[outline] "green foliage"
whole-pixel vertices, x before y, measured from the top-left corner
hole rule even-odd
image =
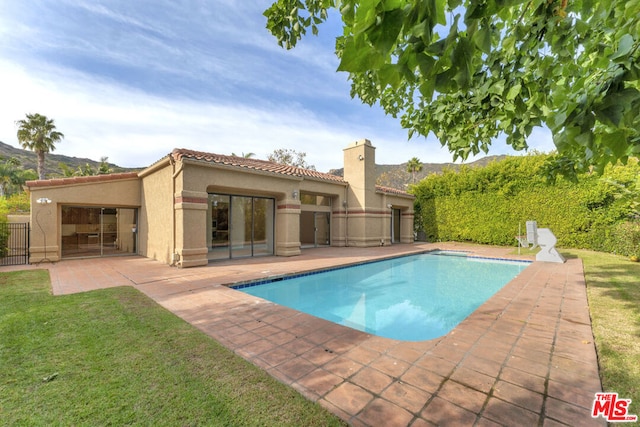
[[[637,185],[640,167],[636,159],[630,160],[626,166],[620,165],[606,168],[603,176],[592,174],[581,175],[577,183],[561,179],[552,184],[545,180],[540,172],[548,160],[549,155],[530,155],[522,157],[510,157],[482,168],[463,168],[458,172],[449,170],[440,175],[431,175],[412,188],[412,192],[416,195],[416,219],[418,227],[426,233],[428,239],[445,241],[450,240],[502,245],[514,245],[515,237],[528,220],[536,220],[539,227],[550,228],[558,239],[558,246],[590,249],[626,255],[640,253],[640,224],[634,208],[640,189]],[[623,187],[627,193],[620,192]]]
[[[306,153],[297,151],[292,149],[275,149],[272,153],[268,155],[268,160],[273,162],[311,170],[315,170],[315,166],[307,164],[306,159]]]
[[[21,192],[13,194],[5,199],[4,200],[6,204],[8,214],[25,214],[30,212],[30,195],[26,192]]]
[[[105,156],[101,157],[99,165],[93,166],[87,162],[82,166],[78,165],[76,169],[71,168],[70,166],[63,162],[59,162],[58,166],[60,167],[61,173],[63,177],[86,176],[92,176],[97,175],[108,174],[113,173],[113,169],[110,166],[108,162],[108,157]]]
[[[577,172],[588,170],[592,164],[601,173],[606,166],[640,154],[640,31],[640,0],[617,1],[567,0],[496,1],[476,0],[277,0],[265,13],[268,19],[267,26],[282,47],[291,48],[310,28],[315,35],[319,24],[326,20],[330,9],[337,9],[342,20],[343,33],[336,41],[336,53],[340,60],[338,70],[348,72],[352,84],[351,95],[370,105],[377,103],[389,114],[400,119],[410,136],[434,134],[457,157],[465,159],[471,154],[486,153],[495,137],[505,133],[507,143],[518,150],[527,148],[527,138],[535,127],[545,125],[552,131],[558,154],[546,165],[546,172],[553,176],[562,173],[575,179]]]
[[[23,184],[28,180],[38,179],[35,171],[31,170],[26,170],[22,168],[20,160],[14,157],[6,158],[0,157],[1,162],[0,163],[0,196],[7,196],[22,191]]]

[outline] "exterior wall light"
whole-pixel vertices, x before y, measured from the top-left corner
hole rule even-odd
[[[387,204],[387,208],[392,209],[393,205],[391,204]]]
[[[364,156],[363,155],[359,155],[358,158],[360,161],[364,160]]]
[[[292,197],[293,199],[297,199],[298,197],[298,191],[294,190],[292,193]]]

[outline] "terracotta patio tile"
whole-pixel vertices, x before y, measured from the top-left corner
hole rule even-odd
[[[477,418],[476,414],[453,404],[441,398],[435,397],[421,413],[421,417],[422,417],[440,426],[450,426],[454,427],[465,426],[469,426],[473,425]]]
[[[339,384],[343,382],[342,378],[327,371],[320,369],[316,369],[296,381],[297,383],[318,395],[319,396],[323,396]]]
[[[444,377],[433,372],[416,366],[413,366],[407,370],[401,378],[403,382],[417,387],[430,393],[434,393],[438,390],[445,379]]]
[[[478,330],[470,329],[472,328],[467,329],[464,322],[455,328],[448,334],[447,339],[451,342],[462,341],[468,344],[463,348],[467,349],[473,344],[475,344],[480,337],[486,332],[486,329],[479,328]]]
[[[386,352],[389,348],[398,342],[390,339],[376,336],[372,336],[365,340],[361,345],[366,348],[382,353]]]
[[[595,390],[591,390],[562,383],[550,380],[547,387],[549,396],[554,398],[571,404],[580,406],[586,409],[592,409],[593,403],[595,397],[595,393],[600,391],[600,388]]]
[[[518,425],[527,426],[534,426],[538,424],[539,416],[538,414],[525,409],[502,400],[495,398],[490,398],[483,412],[482,416],[494,421],[508,426],[513,425],[514,421],[517,420]]]
[[[433,427],[436,425],[435,424],[421,418],[415,418],[411,424],[410,423],[410,427]]]
[[[380,353],[376,351],[359,346],[348,351],[345,356],[355,361],[364,365],[367,365],[377,358],[380,357]]]
[[[548,364],[541,363],[537,362],[530,359],[526,359],[518,356],[512,355],[510,359],[506,362],[506,366],[521,370],[530,374],[545,377],[547,376],[549,369]]]
[[[244,346],[249,343],[260,340],[261,336],[252,332],[245,332],[245,333],[229,336],[227,338],[228,342],[232,343],[234,346],[239,347]]]
[[[471,389],[457,382],[448,379],[437,392],[437,396],[477,414],[481,411],[489,395]]]
[[[495,377],[497,376],[500,370],[502,363],[476,356],[471,354],[462,361],[460,365],[465,368],[471,369],[484,374]]]
[[[331,403],[343,411],[351,416],[355,415],[359,412],[373,400],[374,396],[362,388],[349,382],[344,382],[325,396],[325,400]]]
[[[258,328],[253,329],[252,332],[253,332],[260,335],[264,337],[269,337],[277,333],[282,332],[281,329],[278,328],[269,324],[262,322],[263,326]]]
[[[450,376],[450,379],[466,385],[475,390],[488,394],[496,381],[495,377],[484,374],[468,368],[460,367]]]
[[[344,338],[341,335],[340,337],[332,339],[322,344],[324,347],[338,354],[342,354],[352,349],[358,344],[348,337]]]
[[[250,342],[242,346],[239,346],[236,350],[236,352],[240,352],[247,357],[252,358],[261,354],[268,351],[272,350],[278,346],[277,344],[267,339],[258,339],[258,340]]]
[[[276,333],[269,336],[268,339],[275,343],[279,345],[283,345],[295,339],[295,335],[285,331],[281,331]]]
[[[363,422],[367,426],[372,426],[379,425],[382,420],[385,427],[404,427],[408,425],[414,417],[411,413],[392,403],[383,399],[375,398],[357,417],[358,420]]]
[[[305,335],[304,338],[309,341],[316,344],[323,344],[323,345],[329,341],[334,338],[334,335],[325,330],[319,329],[321,330],[316,330]]]
[[[463,341],[451,343],[449,340],[446,340],[429,352],[427,353],[430,355],[442,358],[456,364],[465,356],[466,352],[472,345]]]
[[[365,367],[352,377],[351,377],[350,381],[359,386],[376,394],[380,394],[387,386],[393,382],[393,378],[371,367]]]
[[[319,366],[321,366],[336,358],[338,355],[322,346],[312,345],[312,347],[307,351],[302,354],[302,357]]]
[[[597,372],[589,372],[589,370],[579,370],[580,365],[578,365],[573,369],[551,367],[549,375],[550,380],[570,385],[574,387],[581,388],[588,390],[595,390],[600,388],[600,379],[596,376]]]
[[[431,398],[431,394],[401,381],[394,381],[389,387],[385,389],[381,396],[399,406],[413,413],[419,413],[424,407],[427,401]]]
[[[545,386],[546,378],[528,373],[524,371],[509,367],[503,367],[500,373],[500,379],[530,390],[540,393],[545,393]]]
[[[263,360],[271,366],[276,366],[295,357],[293,353],[280,347],[277,347],[272,350],[263,353],[258,357]]]
[[[401,360],[385,355],[384,354],[370,363],[370,366],[375,368],[395,378],[399,378],[409,368],[410,364]]]
[[[595,419],[591,417],[591,410],[549,397],[545,401],[545,410],[544,415],[560,422],[570,425],[578,425],[586,427],[593,426],[605,426],[606,423],[602,417],[596,418]]]
[[[402,344],[396,346],[387,351],[387,355],[401,360],[409,363],[413,363],[421,357],[424,353],[416,349],[414,349],[402,343]]]
[[[327,363],[323,366],[324,369],[334,373],[339,376],[346,379],[350,377],[356,373],[364,366],[356,362],[343,356],[338,356]]]
[[[473,427],[504,427],[504,425],[500,423],[491,420],[483,417],[481,417],[476,423]]]
[[[494,362],[500,365],[502,365],[509,355],[510,346],[501,345],[496,343],[494,347],[486,345],[479,345],[472,348],[468,353],[469,355]]]
[[[456,364],[447,360],[437,357],[429,355],[426,355],[412,365],[417,366],[436,373],[437,374],[446,377],[450,375],[456,366]]]
[[[559,422],[550,418],[545,418],[543,422],[543,427],[566,427],[568,426],[573,427],[573,424],[567,424]]]
[[[304,376],[317,369],[317,365],[316,365],[301,357],[295,357],[277,366],[277,369],[284,373],[287,377],[295,381]]]
[[[316,347],[316,345],[309,342],[303,339],[299,338],[288,342],[284,344],[278,345],[283,349],[287,350],[296,355],[301,355]]]
[[[344,421],[348,421],[352,419],[353,415],[347,412],[340,407],[328,401],[324,398],[317,401],[320,405]]]
[[[493,396],[514,404],[530,411],[538,413],[541,411],[543,403],[543,395],[539,393],[529,390],[507,382],[499,380],[495,385],[493,391]]]
[[[489,347],[497,345],[503,350],[510,350],[513,345],[518,339],[518,335],[513,335],[496,329],[497,322],[492,328],[488,331],[477,341],[477,345],[482,346],[489,346]]]

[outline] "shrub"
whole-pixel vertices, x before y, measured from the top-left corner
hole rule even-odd
[[[441,175],[431,175],[412,188],[416,198],[416,228],[424,230],[429,240],[451,240],[502,245],[516,245],[515,236],[527,220],[537,220],[538,227],[551,229],[558,239],[558,246],[592,249],[628,255],[638,251],[638,221],[632,219],[637,201],[640,170],[637,160],[630,160],[628,164],[608,168],[603,176],[584,174],[577,183],[561,180],[553,184],[546,182],[541,172],[548,155],[535,154],[522,157],[512,157],[475,169],[464,167],[457,173],[448,169]]]
[[[19,192],[21,193],[16,193],[6,198],[7,208],[9,214],[30,213],[30,197],[29,193],[25,192]]]

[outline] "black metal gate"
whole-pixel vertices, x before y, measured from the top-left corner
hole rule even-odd
[[[30,230],[29,223],[0,223],[0,266],[17,265],[29,264],[29,246]]]

